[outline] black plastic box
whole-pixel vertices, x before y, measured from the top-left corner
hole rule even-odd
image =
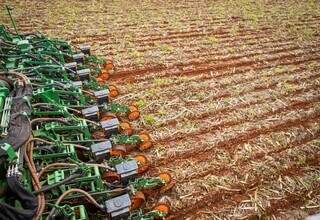
[[[116,118],[112,118],[114,119],[111,119],[99,122],[101,123],[101,126],[104,130],[105,136],[106,138],[110,138],[113,134],[118,134],[119,132],[119,124],[120,124],[118,119]]]
[[[129,217],[130,213],[131,202],[129,194],[123,194],[125,195],[118,196],[108,200],[105,203],[106,211],[109,215],[111,220],[119,220],[126,219]]]
[[[89,120],[96,121],[96,122],[99,121],[99,108],[96,106],[92,106],[84,109],[82,109],[82,113],[85,118]]]
[[[90,148],[91,148],[91,152],[93,155],[96,161],[99,161],[105,159],[109,159],[110,157],[110,151],[112,147],[112,143],[108,140],[106,141],[101,142],[93,144],[92,144]]]
[[[102,90],[96,91],[94,93],[95,98],[96,96],[97,102],[100,106],[101,105],[109,102],[109,90],[105,89],[106,90]]]
[[[127,183],[131,180],[133,180],[137,175],[138,165],[136,161],[134,160],[129,160],[131,161],[127,161],[123,163],[121,163],[116,165],[115,168],[117,172],[120,176],[122,182]]]

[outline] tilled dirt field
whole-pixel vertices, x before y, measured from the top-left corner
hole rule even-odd
[[[7,1],[16,8],[14,12],[19,29],[25,32],[39,30],[53,36],[66,38],[77,44],[92,43],[95,54],[114,60],[115,66],[111,81],[119,87],[122,94],[117,100],[128,103],[135,101],[140,107],[143,117],[141,123],[134,126],[150,131],[156,144],[147,154],[152,162],[149,174],[155,174],[161,171],[169,171],[176,180],[176,187],[164,197],[171,202],[172,212],[170,219],[303,219],[306,215],[320,212],[320,128],[319,124],[320,118],[320,5],[319,1],[248,1],[86,1]],[[9,24],[8,18],[1,14],[1,19]]]

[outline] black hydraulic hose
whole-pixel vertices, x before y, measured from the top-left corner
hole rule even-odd
[[[90,194],[85,191],[81,189],[69,189],[69,190],[63,193],[58,199],[55,204],[55,205],[50,212],[46,219],[46,220],[50,220],[54,219],[54,217],[56,210],[56,206],[58,206],[63,199],[65,199],[66,196],[71,193],[80,193],[84,195],[91,203],[101,210],[104,211],[104,206],[99,204]]]
[[[36,195],[40,193],[45,192],[62,185],[65,184],[66,184],[75,179],[82,176],[82,174],[80,174],[76,173],[78,174],[73,174],[68,177],[65,179],[61,181],[54,184],[43,187],[42,188],[38,190],[33,192],[34,195]]]
[[[36,214],[37,208],[38,206],[36,197],[32,194],[26,190],[24,188],[17,178],[17,176],[13,175],[14,176],[7,177],[7,181],[9,189],[9,192],[13,194],[21,202],[22,208],[17,208],[10,205],[4,202],[0,202],[0,220],[21,220],[32,219],[32,217]]]
[[[16,151],[28,140],[31,133],[31,127],[30,122],[28,116],[31,112],[31,108],[29,105],[27,100],[32,97],[32,88],[26,79],[24,85],[18,84],[13,92],[12,96],[13,96],[11,112],[9,128],[8,129],[8,136],[0,140],[0,143],[9,143]],[[24,79],[19,73],[14,76]],[[4,73],[0,73],[1,76]],[[0,152],[0,156],[1,154],[4,152]]]
[[[66,120],[68,119],[62,118],[35,118],[37,119],[33,119],[31,122],[31,125],[35,124],[33,123],[43,122],[56,121],[60,122],[64,124],[68,124],[67,125],[71,123]]]
[[[24,84],[25,85],[29,84],[29,79],[23,74],[16,72],[0,72],[0,76],[1,75],[7,76],[12,75],[19,78],[23,80]]]
[[[0,80],[2,80],[6,82],[6,84],[7,82],[10,87],[10,89],[11,91],[14,86],[14,84],[13,80],[10,79],[6,77],[0,76]]]
[[[39,146],[36,148],[34,148],[40,151],[52,153],[56,152],[55,151],[53,148],[55,147],[53,146]]]

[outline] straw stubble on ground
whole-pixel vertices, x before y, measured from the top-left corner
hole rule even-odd
[[[150,174],[160,171],[170,171],[176,179],[176,187],[166,195],[172,206],[172,219],[298,219],[320,211],[319,131],[320,109],[319,84],[320,53],[319,49],[320,5],[318,1],[299,2],[288,0],[280,2],[274,1],[204,1],[70,1],[9,1],[15,7],[18,25],[22,31],[40,30],[51,36],[64,37],[77,44],[85,42],[91,43],[96,54],[113,59],[116,66],[111,81],[119,85],[123,95],[117,99],[127,103],[135,101],[142,111],[142,122],[135,127],[152,131],[155,146],[147,153],[152,161]],[[4,21],[9,22],[7,18],[1,17]]]

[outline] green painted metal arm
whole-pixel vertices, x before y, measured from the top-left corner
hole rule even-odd
[[[46,122],[41,124],[37,129],[32,132],[34,137],[42,138],[54,142],[76,141],[89,140],[91,139],[91,134],[88,126],[85,120],[81,119],[73,119],[67,123],[57,122],[58,121],[50,122]]]
[[[144,189],[151,189],[160,187],[164,185],[165,185],[166,182],[162,179],[158,177],[150,177],[146,178],[138,178],[129,184],[132,185],[135,190],[136,191],[140,191]]]
[[[111,140],[113,144],[121,144],[119,145],[126,144],[135,145],[140,142],[140,137],[137,135],[131,135],[131,136],[119,134],[117,135],[115,135],[111,136],[110,140]]]
[[[11,14],[11,11],[14,9],[12,8],[7,5],[5,6],[7,11],[10,18],[15,31],[18,36],[19,34],[17,30],[15,22]]]

